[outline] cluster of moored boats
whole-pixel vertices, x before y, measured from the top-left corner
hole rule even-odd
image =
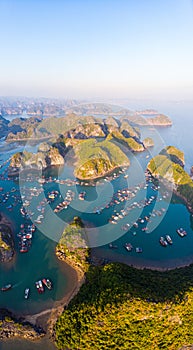
[[[74,198],[75,194],[73,191],[69,190],[66,193],[64,200],[59,203],[54,210],[55,213],[57,213],[63,210],[68,208]]]
[[[124,248],[125,246],[125,249],[129,252],[133,250],[134,248],[131,243],[125,243]],[[142,253],[143,251],[144,250],[140,247],[136,247],[135,250],[136,253]]]
[[[160,244],[164,247],[168,246],[173,244],[173,241],[170,235],[166,234],[168,235],[162,236],[159,239]],[[126,243],[123,245],[125,249],[129,252],[135,250],[136,253],[142,253],[143,251],[144,250],[140,247],[135,247],[135,249],[131,243]],[[180,235],[178,236],[183,237],[187,235],[187,233],[183,228],[179,228],[175,231]],[[109,245],[108,245],[110,249],[118,249],[118,247],[117,245],[113,243],[109,243]],[[138,227],[138,223],[136,222],[132,225],[137,228]],[[128,224],[124,225],[127,226],[124,228],[128,230],[130,225]],[[142,219],[139,220],[143,223],[145,221]],[[135,232],[134,230],[133,235],[136,235],[136,231]]]
[[[125,208],[120,210],[120,213],[116,212],[109,218],[109,222],[113,224],[117,224],[119,220],[124,218],[125,216],[129,214],[131,210],[136,209],[142,209],[152,204],[156,199],[156,202],[162,201],[162,200],[167,198],[169,194],[166,190],[162,196],[157,197],[157,195],[152,195],[147,198],[143,199],[139,201],[132,202],[130,205],[126,205]],[[95,213],[100,214],[101,214],[102,210],[113,206],[119,204],[123,202],[132,200],[137,194],[139,190],[144,189],[146,190],[148,188],[148,184],[147,184],[142,183],[137,186],[133,188],[127,188],[120,190],[117,191],[113,196],[110,202],[103,207],[95,209]],[[165,208],[161,208],[160,210],[153,209],[150,215],[151,217],[161,216],[165,210]],[[157,191],[159,187],[159,186],[152,185],[151,188],[152,190]],[[126,226],[125,229],[126,231]]]
[[[131,243],[126,243],[123,245],[125,249],[129,252],[132,252],[130,251],[135,250],[136,253],[142,253],[143,251],[144,250],[140,247],[136,247],[134,248]],[[109,248],[112,249],[117,249],[118,247],[118,246],[112,243],[109,243]]]
[[[161,236],[159,240],[160,244],[164,247],[166,247],[168,244],[171,245],[173,244],[173,241],[170,235],[166,235],[165,237]],[[187,235],[187,234],[186,230],[182,228],[179,228],[175,231],[180,235],[178,236],[183,237]]]
[[[30,248],[32,243],[33,233],[34,233],[36,228],[34,224],[29,225],[25,224],[21,224],[21,229],[19,233],[17,235],[19,238],[19,249],[20,253],[24,253],[28,252]]]
[[[128,188],[120,189],[116,192],[113,195],[110,201],[102,206],[94,208],[94,213],[99,214],[101,214],[104,209],[107,209],[116,205],[130,200],[136,196],[138,191],[145,186],[146,189],[147,187],[143,184],[141,184],[133,188]]]
[[[35,283],[38,293],[40,294],[44,293],[45,289],[44,286],[46,286],[50,291],[52,288],[52,282],[48,279],[44,278],[41,280],[39,280],[36,282]]]
[[[148,221],[154,217],[163,215],[164,211],[165,213],[165,208],[161,208],[160,210],[152,210],[152,212],[142,218],[138,218],[138,220],[132,224],[126,224],[122,225],[121,229],[125,231],[127,231],[130,226],[138,227],[139,222],[141,224],[142,224]],[[117,213],[113,214],[109,220],[109,222],[113,224],[117,224],[120,219],[122,219],[130,213],[130,211],[138,207],[136,204],[138,202],[134,202],[134,203],[126,208],[121,210],[120,213],[116,212]],[[146,231],[147,229],[148,228],[144,227],[143,226],[142,231]],[[151,200],[151,204],[152,202],[155,198]]]
[[[160,244],[165,247],[169,244],[172,245],[173,244],[172,237],[171,239],[170,235],[166,235],[165,237],[161,236],[159,240]]]
[[[45,290],[45,286],[48,290],[51,290],[53,287],[53,285],[50,279],[46,278],[42,278],[44,279],[39,280],[36,282],[35,283],[36,288],[39,294],[45,293],[44,292]],[[13,286],[12,284],[8,284],[0,288],[0,291],[4,292],[9,290],[13,288]],[[29,298],[30,290],[30,288],[25,288],[24,293],[24,298],[27,299]]]

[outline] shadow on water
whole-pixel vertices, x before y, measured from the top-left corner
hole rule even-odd
[[[0,350],[55,350],[57,349],[53,343],[52,343],[47,339],[43,339],[37,342],[24,340],[17,339],[13,340],[13,339],[11,340],[1,341],[0,346]]]
[[[193,264],[184,268],[178,268],[173,270],[161,272],[162,271],[155,271],[147,269],[140,270],[120,263],[113,263],[100,267],[95,267],[91,266],[87,274],[86,284],[83,285],[79,293],[72,302],[72,304],[80,304],[85,302],[90,305],[100,303],[100,300],[103,300],[103,306],[107,303],[118,303],[121,301],[128,300],[128,298],[138,298],[150,302],[168,302],[179,303],[186,298],[186,293],[193,288]]]
[[[158,303],[171,302],[177,304],[187,299],[186,293],[193,287],[193,264],[185,268],[180,268],[173,270],[164,272],[148,270],[149,269],[140,270],[118,263],[113,263],[104,266],[96,267],[90,266],[87,275],[86,282],[81,288],[77,296],[70,302],[68,309],[68,313],[71,311],[77,313],[79,309],[84,308],[85,304],[88,307],[93,305],[97,308],[105,310],[106,305],[120,305],[121,302],[132,300],[134,298],[139,300],[143,300],[147,302]],[[45,337],[41,341],[35,342],[20,340],[10,340],[0,343],[0,350],[14,349],[15,350],[37,350],[41,349],[54,350],[56,349],[55,345],[50,342],[50,340]]]

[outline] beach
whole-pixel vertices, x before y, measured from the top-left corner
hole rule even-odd
[[[70,280],[69,286],[66,292],[64,297],[60,300],[55,302],[53,307],[45,310],[38,313],[24,316],[24,320],[34,325],[42,327],[46,331],[49,338],[53,338],[53,328],[58,318],[62,313],[65,307],[67,307],[70,302],[79,291],[82,285],[85,281],[85,275],[81,268],[72,264],[70,260],[63,259],[62,263],[64,266],[65,270]]]

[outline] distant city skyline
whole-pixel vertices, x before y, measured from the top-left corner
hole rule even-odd
[[[8,95],[35,96],[84,99],[95,98],[172,98],[190,99],[193,95],[193,5],[192,0],[104,0],[27,0],[0,0],[0,9],[1,29],[0,33],[1,53],[0,78],[0,95],[4,96]]]

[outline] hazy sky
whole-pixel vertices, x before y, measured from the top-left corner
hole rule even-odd
[[[86,98],[87,97],[119,97],[152,96],[156,95],[188,98],[193,96],[193,11],[192,0],[29,0],[0,0],[0,95],[20,95]]]

